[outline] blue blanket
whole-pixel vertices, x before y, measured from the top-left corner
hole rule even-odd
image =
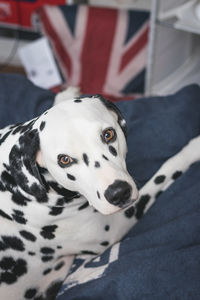
[[[184,174],[176,180],[173,185],[161,194],[154,205],[129,233],[123,241],[109,249],[98,258],[77,257],[71,271],[58,295],[57,300],[102,300],[163,299],[177,300],[200,299],[200,185],[200,163],[197,162]],[[126,117],[129,129],[128,145],[129,149],[127,160],[129,170],[140,188],[147,181],[166,160],[177,152],[193,137],[200,133],[200,86],[192,85],[183,89],[174,95],[163,97],[155,97],[119,103],[118,106]],[[29,119],[39,114],[52,105],[54,94],[50,92],[35,87],[24,78],[19,76],[0,75],[0,126]]]

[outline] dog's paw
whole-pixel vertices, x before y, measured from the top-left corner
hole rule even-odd
[[[71,86],[69,87],[65,90],[57,94],[54,101],[54,106],[60,103],[60,102],[68,100],[73,99],[80,96],[80,89],[79,87],[75,87]]]

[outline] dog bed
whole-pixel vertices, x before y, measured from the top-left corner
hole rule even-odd
[[[84,300],[133,299],[182,299],[198,299],[200,294],[199,280],[200,276],[200,224],[199,220],[200,214],[200,161],[191,166],[189,170],[175,181],[166,191],[161,194],[154,205],[121,242],[115,245],[98,257],[80,256],[75,259],[73,266],[57,296],[57,300]],[[177,152],[192,138],[200,133],[200,87],[196,85],[189,85],[173,95],[162,97],[154,97],[119,103],[117,105],[125,116],[129,127],[127,165],[138,186],[142,187],[166,160]],[[0,75],[0,126],[28,120],[41,113],[52,105],[54,98],[54,93],[33,86],[24,76],[14,75]]]

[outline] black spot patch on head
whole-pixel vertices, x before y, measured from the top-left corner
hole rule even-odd
[[[95,162],[95,168],[100,168],[100,162],[96,161]]]
[[[27,264],[25,260],[21,259],[16,259],[16,260],[12,257],[8,256],[4,256],[0,261],[0,283],[12,284],[15,283],[18,279],[18,278],[27,273]]]
[[[76,179],[74,176],[68,173],[67,172],[67,176],[70,180],[75,181]]]
[[[51,207],[50,210],[49,215],[56,216],[62,214],[62,213],[64,209],[64,207]]]
[[[166,177],[165,175],[161,175],[157,176],[154,180],[154,181],[156,184],[160,184],[163,183]]]
[[[97,196],[100,200],[101,199],[99,191],[97,191]]]
[[[127,218],[132,218],[134,216],[135,212],[135,209],[132,205],[130,208],[126,209],[124,213]]]
[[[30,251],[29,250],[28,255],[33,256],[37,253]]]
[[[77,103],[81,103],[83,101],[80,99],[75,99],[74,102]]]
[[[24,298],[29,299],[33,299],[33,298],[36,294],[37,293],[37,289],[33,288],[29,288],[31,289],[27,289],[24,295]]]
[[[64,261],[59,262],[55,267],[54,270],[57,271],[61,269],[65,264]]]
[[[102,246],[108,246],[109,244],[109,242],[108,241],[104,241],[99,244]]]
[[[42,247],[40,250],[41,253],[46,254],[52,254],[56,251],[52,248],[48,247]]]
[[[89,255],[98,255],[98,253],[88,250],[83,250],[82,249],[81,254],[83,254],[86,255],[84,254]]]
[[[42,121],[40,125],[40,130],[41,132],[44,128],[46,124],[45,121]]]
[[[14,213],[12,215],[13,218],[17,223],[21,224],[25,224],[27,223],[27,219],[24,218],[24,213],[22,211],[18,210],[13,210]]]
[[[111,226],[107,225],[104,227],[105,231],[109,231],[110,227]]]
[[[89,163],[89,159],[86,153],[83,153],[83,160],[84,162],[88,167]]]
[[[104,155],[102,155],[103,158],[108,161],[109,159]]]
[[[55,238],[55,234],[54,233],[57,227],[57,225],[50,225],[42,227],[42,231],[41,229],[40,234],[44,239],[53,239]]]
[[[175,180],[181,176],[182,175],[182,171],[177,171],[172,175],[172,179]]]
[[[127,136],[127,128],[126,123],[122,114],[118,108],[110,101],[109,101],[100,95],[99,94],[93,97],[98,97],[103,104],[110,110],[114,111],[116,114],[118,119],[118,123],[120,126],[126,138]]]
[[[0,209],[0,216],[8,220],[12,220],[11,221],[13,220],[10,216]]]
[[[145,194],[147,195],[142,195],[139,200],[136,206],[136,218],[139,219],[143,216],[145,208],[151,197],[149,196],[151,195]]]
[[[22,230],[19,232],[22,237],[27,240],[33,242],[37,241],[35,240],[37,239],[35,235],[34,236],[31,232],[24,230]]]
[[[89,202],[88,201],[86,202],[78,208],[78,210],[82,210],[88,207],[89,206]]]
[[[43,275],[45,275],[49,274],[52,270],[53,269],[49,268],[43,271]]]
[[[7,249],[12,249],[18,251],[23,251],[25,250],[24,245],[24,244],[21,239],[17,238],[19,237],[11,236],[3,236],[1,237],[4,244]]]
[[[113,156],[117,156],[117,151],[114,147],[110,145],[109,147],[108,147],[110,152]]]

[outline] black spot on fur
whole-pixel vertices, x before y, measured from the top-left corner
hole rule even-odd
[[[46,254],[52,254],[56,251],[55,250],[49,247],[42,247],[40,250],[41,253]]]
[[[55,238],[55,234],[54,233],[57,227],[57,225],[50,225],[48,226],[44,226],[40,232],[41,236],[43,236],[44,239],[50,239],[48,240],[53,239]]]
[[[12,221],[13,220],[10,216],[0,209],[0,216],[7,219]]]
[[[77,103],[81,103],[83,101],[80,99],[75,99],[74,102]]]
[[[88,201],[86,202],[78,208],[78,210],[82,210],[88,207],[89,206],[89,202]]]
[[[22,237],[27,240],[33,242],[37,241],[35,240],[37,239],[35,235],[34,236],[31,232],[24,230],[22,230],[19,232]]]
[[[103,158],[108,161],[109,159],[104,155],[102,155]]]
[[[135,209],[132,205],[130,208],[126,209],[124,213],[127,218],[130,218],[134,216],[135,212]]]
[[[114,147],[110,145],[109,147],[108,147],[110,152],[113,156],[117,156],[117,152],[115,148]]]
[[[86,255],[84,254],[89,255],[98,255],[98,253],[88,250],[83,250],[82,249],[81,254],[83,254]]]
[[[109,231],[110,227],[111,226],[107,225],[104,227],[105,231]]]
[[[55,191],[56,191],[56,193],[62,196],[64,196],[63,201],[66,203],[70,203],[73,199],[81,197],[79,196],[81,195],[77,192],[68,190],[59,185],[58,183],[51,181],[52,182],[48,182],[49,186]]]
[[[177,171],[172,175],[172,179],[175,180],[182,175],[182,171]]]
[[[17,210],[13,210],[14,213],[12,215],[13,219],[18,223],[21,224],[25,224],[27,223],[27,219],[24,218],[24,213],[21,211]]]
[[[83,153],[83,160],[84,162],[88,167],[89,163],[89,159],[86,153]]]
[[[100,95],[96,95],[92,97],[98,97],[103,104],[107,107],[107,109],[111,110],[115,112],[118,118],[118,123],[120,126],[126,138],[127,136],[127,127],[125,121],[124,123],[124,118],[122,114],[118,108],[111,102],[106,99]]]
[[[54,257],[49,255],[45,255],[47,256],[42,256],[41,260],[44,262],[47,262],[53,260]]]
[[[58,249],[62,249],[62,246],[58,245],[57,248]]]
[[[17,238],[19,237],[11,236],[3,236],[1,237],[4,244],[7,249],[12,249],[18,251],[23,251],[25,250],[24,245],[24,244],[21,239]]]
[[[59,262],[55,267],[54,270],[57,271],[61,269],[65,264],[64,261]]]
[[[53,269],[49,268],[43,271],[43,275],[45,275],[49,274],[52,270]]]
[[[0,145],[1,147],[1,143],[2,145],[10,134],[11,132],[11,130],[9,131],[3,135],[4,136],[0,138]]]
[[[103,246],[108,246],[109,244],[109,242],[108,241],[104,241],[99,244]]]
[[[163,183],[166,177],[165,175],[160,175],[156,177],[154,181],[156,184],[160,184]]]
[[[75,181],[76,179],[74,176],[68,173],[67,172],[67,176],[70,180]]]
[[[64,207],[51,207],[49,214],[50,215],[55,216],[60,215],[63,211]]]
[[[100,168],[100,162],[96,161],[95,162],[95,168]]]
[[[53,300],[55,299],[60,288],[62,284],[62,281],[56,281],[52,283],[48,288],[46,292],[46,296],[44,300]],[[42,298],[41,300],[43,300]]]
[[[38,202],[48,202],[46,191],[43,185],[36,162],[36,157],[40,142],[39,139],[39,134],[37,129],[33,129],[35,130],[28,131],[19,137],[19,145],[14,145],[10,152],[9,157],[9,162],[10,166],[11,174],[19,187],[27,193],[34,196]],[[24,166],[32,176],[32,180],[30,183],[23,171]]]
[[[139,219],[143,216],[145,208],[151,197],[149,196],[151,195],[145,194],[147,195],[142,195],[139,200],[136,206],[136,218]]]
[[[45,121],[42,121],[40,125],[40,130],[41,132],[44,128],[46,124]]]
[[[97,196],[100,200],[101,199],[99,191],[97,191]]]
[[[36,255],[36,253],[31,251],[30,252],[29,250],[28,255],[32,256]]]
[[[24,295],[25,298],[28,299],[33,299],[33,298],[36,294],[37,293],[37,289],[33,288],[31,288],[27,290],[26,291]]]
[[[18,278],[27,273],[27,264],[25,260],[21,259],[16,259],[16,261],[13,257],[7,256],[6,256],[2,258],[0,262],[0,283],[12,284],[16,282],[18,279]]]
[[[160,191],[158,192],[157,193],[155,196],[156,199],[164,192]]]
[[[16,204],[20,206],[27,206],[27,203],[30,202],[30,199],[29,199],[24,196],[18,191],[16,191],[12,196],[12,201]]]

